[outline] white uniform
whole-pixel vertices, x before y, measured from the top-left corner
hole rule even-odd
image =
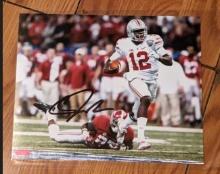
[[[157,87],[158,69],[158,62],[159,57],[169,53],[163,48],[163,42],[162,38],[158,35],[147,35],[146,40],[140,44],[136,45],[129,37],[120,39],[117,42],[114,54],[110,57],[110,60],[115,60],[121,57],[126,57],[128,64],[129,68],[129,72],[125,73],[124,75],[125,79],[127,79],[130,87],[137,97],[149,96],[153,99],[155,98],[156,94]]]
[[[33,63],[24,55],[20,53],[18,53],[17,58],[16,76],[16,84],[18,88],[18,91],[16,91],[18,95],[19,98],[24,98],[22,99],[30,98],[34,97],[34,77],[32,76],[28,76],[28,74],[31,70],[32,66]]]

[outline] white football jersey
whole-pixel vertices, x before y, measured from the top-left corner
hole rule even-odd
[[[32,62],[24,55],[20,53],[18,53],[17,56],[16,72],[16,82],[20,82],[26,79],[30,70],[31,70],[32,64]]]
[[[117,41],[114,54],[110,57],[111,60],[115,60],[121,57],[126,57],[128,64],[129,68],[129,72],[125,73],[124,76],[127,80],[131,81],[132,79],[137,78],[137,77],[147,81],[154,81],[157,79],[158,73],[158,66],[159,60],[158,62],[159,57],[169,53],[163,48],[163,42],[162,38],[158,35],[147,35],[146,40],[140,44],[135,44],[129,37],[120,39]]]

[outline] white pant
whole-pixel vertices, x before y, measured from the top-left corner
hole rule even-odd
[[[35,96],[35,92],[34,77],[32,76],[30,77],[28,77],[24,79],[21,83],[19,90],[19,98],[23,98],[24,99],[29,98],[33,98]]]
[[[101,78],[100,91],[101,98],[104,100],[107,100],[109,95],[112,93],[113,86],[112,77],[108,77],[104,76]]]
[[[200,94],[200,89],[198,83],[196,79],[187,78],[187,82],[186,80],[187,85],[185,86],[188,86],[184,89],[187,91],[187,98],[188,96],[190,101],[193,96],[198,96],[199,98]]]
[[[149,82],[136,78],[131,81],[129,81],[129,85],[134,94],[138,97],[136,98],[140,98],[144,96],[149,96],[153,101],[156,97],[157,89],[157,85],[155,81],[151,82]]]
[[[48,126],[48,129],[50,138],[54,140],[59,143],[66,143],[81,144],[85,142],[85,136],[80,133],[76,133],[68,131],[60,131],[59,126],[56,124],[52,124]]]
[[[202,115],[201,117],[201,110],[200,97],[201,99],[200,94],[201,96],[200,91],[200,90],[197,80],[195,79],[188,78],[187,80],[187,84],[188,88],[186,90],[186,99],[189,104],[193,107],[195,108],[195,117],[197,120],[201,119]]]
[[[149,96],[151,99],[151,101],[155,100],[157,91],[157,85],[155,81],[151,82],[147,82],[137,78],[136,78],[131,81],[129,81],[129,85],[131,89],[136,96],[136,99],[134,105],[132,109],[132,113],[133,112],[136,119],[137,119],[137,113],[140,103],[140,98],[144,96]]]
[[[125,79],[122,77],[113,77],[112,82],[113,83],[112,96],[114,101],[117,100],[117,99],[119,95],[119,94],[123,93],[126,89],[126,83],[127,83],[126,79]]]
[[[43,100],[44,100],[43,102],[47,104],[51,105],[58,101],[59,97],[59,86],[57,81],[53,82],[43,80],[41,83],[42,90],[43,94]]]
[[[125,97],[127,97],[127,101],[130,103],[134,103],[136,99],[136,97],[133,93],[133,92],[129,86],[128,80],[127,82],[126,80],[125,87],[125,88],[123,92],[122,91],[122,96]]]
[[[180,107],[180,103],[178,94],[160,94],[158,98],[158,102],[160,106],[161,110],[161,118],[163,126],[171,126],[169,125],[178,126],[180,124],[181,118]]]

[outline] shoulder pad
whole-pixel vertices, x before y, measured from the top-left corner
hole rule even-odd
[[[116,44],[116,50],[120,51],[119,50],[121,51],[125,49],[130,41],[130,38],[122,38],[118,40]]]
[[[121,44],[125,43],[129,41],[129,38],[120,38],[122,39],[118,39],[117,44]]]
[[[157,46],[162,47],[164,43],[162,38],[160,38],[162,37],[156,34],[149,34],[148,36],[147,34],[147,39],[146,40],[148,45],[150,46],[155,45],[159,45]]]

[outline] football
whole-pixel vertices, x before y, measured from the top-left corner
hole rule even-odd
[[[120,61],[116,60],[115,60],[111,62],[109,67],[111,68],[109,69],[119,69],[120,67]]]
[[[111,61],[105,69],[104,67],[104,73],[111,74],[118,73],[120,68],[120,61],[116,60],[112,61]]]

